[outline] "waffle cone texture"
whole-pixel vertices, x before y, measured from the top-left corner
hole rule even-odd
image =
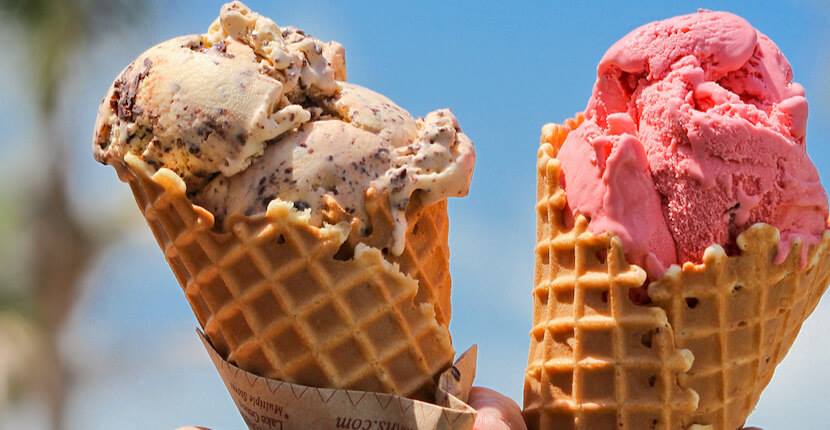
[[[409,223],[404,254],[389,257],[383,250],[356,241],[354,231],[363,227],[345,221],[318,227],[309,224],[308,214],[295,210],[291,203],[274,199],[264,215],[228,217],[221,232],[214,228],[213,214],[189,201],[183,180],[167,168],[154,173],[141,159],[128,155],[122,164],[115,166],[121,179],[129,184],[140,208],[209,341],[224,359],[242,369],[261,376],[302,385],[389,393],[430,401],[435,393],[436,376],[451,365],[454,354],[448,327],[450,313],[446,202],[424,207],[415,206],[406,214]],[[366,197],[377,205],[372,212],[378,223],[364,242],[381,242],[386,231],[384,220],[391,222],[391,212],[381,204],[382,198],[369,192]],[[337,208],[330,208],[331,216],[337,216]]]
[[[736,239],[741,253],[729,257],[718,244],[708,247],[701,264],[688,263],[670,268],[662,278],[650,283],[646,289],[652,304],[640,306],[630,299],[632,292],[641,292],[647,277],[643,269],[627,262],[620,240],[611,233],[595,234],[587,231],[588,220],[581,215],[569,220],[566,194],[560,183],[560,164],[556,156],[569,131],[581,124],[581,116],[560,125],[545,125],[538,154],[537,233],[533,323],[524,393],[524,413],[530,430],[640,430],[645,429],[732,430],[741,428],[771,378],[777,364],[784,358],[805,319],[815,308],[830,279],[830,232],[825,232],[821,242],[809,250],[806,266],[800,263],[801,243],[795,243],[785,263],[773,264],[779,241],[779,231],[767,224],[755,224]]]

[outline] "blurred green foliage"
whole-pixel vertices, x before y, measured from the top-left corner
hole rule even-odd
[[[33,308],[31,298],[22,288],[23,268],[20,263],[19,235],[19,227],[21,223],[19,213],[19,207],[12,203],[17,200],[6,190],[0,189],[0,244],[0,294],[0,313],[13,311],[25,317],[31,317]]]
[[[66,142],[57,119],[57,110],[72,59],[87,46],[89,41],[136,21],[146,2],[126,0],[0,0],[0,21],[7,28],[20,33],[27,46],[22,47],[29,70],[31,93],[38,117],[35,143],[40,145],[40,168],[32,171],[38,180],[24,178],[13,186],[0,188],[0,328],[6,331],[6,347],[0,331],[0,353],[5,352],[7,361],[27,362],[31,356],[37,357],[41,371],[24,383],[18,382],[21,373],[29,373],[15,368],[4,369],[9,375],[0,375],[0,414],[5,400],[17,398],[24,391],[38,385],[46,395],[44,401],[52,428],[58,430],[65,427],[64,414],[70,390],[71,372],[61,354],[59,344],[60,332],[79,297],[82,275],[105,244],[92,237],[81,219],[69,209],[70,196],[65,181],[67,166],[65,154],[71,142]],[[28,355],[20,345],[31,344]]]
[[[133,18],[140,13],[143,2],[126,0],[0,0],[0,15],[21,25],[33,54],[28,56],[35,79],[39,106],[45,112],[52,112],[55,108],[63,74],[72,55],[91,38],[120,27],[129,18]]]

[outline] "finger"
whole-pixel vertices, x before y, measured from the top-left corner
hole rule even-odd
[[[491,389],[480,387],[473,387],[470,393],[469,400],[469,404],[478,411],[473,430],[528,430],[523,420],[519,406],[511,399]]]

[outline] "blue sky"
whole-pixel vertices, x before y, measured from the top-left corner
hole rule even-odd
[[[808,136],[808,148],[827,185],[830,178],[830,86],[826,78],[830,65],[828,17],[830,8],[819,1],[705,2],[597,2],[577,6],[567,2],[535,2],[425,1],[410,4],[374,1],[349,2],[308,0],[293,4],[283,1],[249,1],[248,5],[282,25],[296,25],[323,39],[339,40],[346,48],[349,80],[383,93],[417,116],[441,107],[450,107],[478,148],[478,161],[469,198],[451,200],[452,267],[454,278],[454,341],[459,350],[475,342],[480,346],[478,383],[499,389],[520,402],[530,325],[534,229],[535,157],[540,125],[565,119],[584,107],[593,85],[596,63],[610,44],[642,23],[704,8],[731,11],[743,16],[778,43],[793,65],[796,79],[806,87],[811,109]],[[71,428],[100,429],[117,427],[170,428],[186,424],[202,424],[221,429],[242,427],[242,423],[194,333],[195,321],[170,272],[135,209],[128,188],[118,182],[113,171],[93,163],[88,147],[97,104],[118,71],[148,46],[180,34],[203,32],[216,16],[221,1],[156,2],[136,26],[94,42],[69,71],[60,115],[72,147],[70,181],[76,197],[75,208],[93,222],[100,213],[124,215],[125,239],[106,253],[87,277],[85,295],[67,333],[66,348],[76,366],[79,383],[72,403]],[[818,363],[830,363],[830,342],[821,330],[830,323],[830,306],[826,299],[809,320],[750,421],[766,428],[818,429],[827,427],[820,412],[829,399],[830,371]],[[26,97],[27,74],[18,68],[27,53],[11,48],[0,63],[0,129],[7,138],[0,142],[0,170],[9,176],[37,167],[25,142],[39,138]],[[24,407],[10,417],[0,418],[0,428],[38,427],[34,412]],[[19,40],[6,28],[0,34],[13,47]],[[0,192],[14,193],[12,182],[2,181]]]

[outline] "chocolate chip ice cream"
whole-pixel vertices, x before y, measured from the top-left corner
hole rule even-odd
[[[368,225],[363,199],[369,189],[388,196],[395,223],[392,243],[387,245],[393,253],[401,253],[406,226],[405,209],[415,193],[424,205],[467,193],[475,158],[474,147],[449,110],[437,110],[418,120],[384,96],[346,81],[344,48],[336,42],[323,42],[293,28],[282,28],[238,2],[226,4],[206,34],[173,38],[146,51],[120,74],[101,103],[92,147],[97,161],[110,164],[119,162],[129,152],[157,169],[168,168],[183,178],[192,201],[214,213],[218,229],[230,215],[254,215],[263,213],[274,198],[292,202],[295,208],[310,211],[312,223],[323,224],[324,201],[335,202],[344,212]]]

